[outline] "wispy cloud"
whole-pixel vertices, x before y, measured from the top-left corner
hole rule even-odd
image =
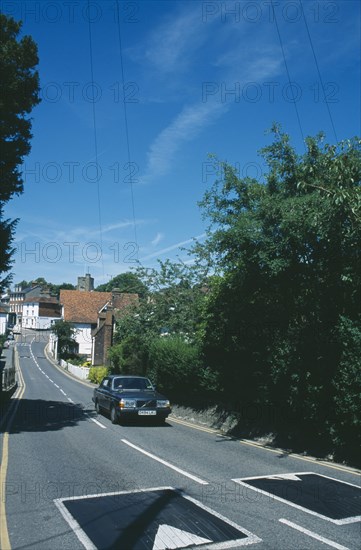
[[[152,32],[145,51],[145,57],[159,72],[169,73],[174,71],[178,73],[189,65],[193,60],[192,52],[201,46],[206,39],[208,30],[202,22],[199,9],[199,4],[194,10],[187,4],[187,10],[179,14],[174,13],[163,22]]]
[[[143,262],[147,260],[161,256],[167,253],[192,243],[196,240],[198,240],[203,239],[206,235],[207,234],[203,233],[202,234],[186,240],[182,241],[179,242],[168,247],[161,249],[156,252],[150,254],[140,259],[140,262]]]
[[[151,242],[152,246],[155,246],[164,239],[164,235],[162,233],[158,232],[154,239]]]
[[[147,165],[146,172],[141,178],[141,183],[148,183],[158,177],[165,175],[171,166],[176,153],[181,147],[185,143],[192,140],[227,110],[227,105],[223,103],[209,102],[204,103],[198,103],[185,107],[177,117],[159,134],[150,147],[147,157]]]
[[[16,234],[15,243],[25,240],[35,240],[39,242],[46,243],[50,241],[58,243],[79,241],[84,242],[88,242],[92,239],[98,240],[102,237],[107,238],[110,233],[132,228],[134,228],[134,220],[125,220],[110,224],[106,224],[102,226],[101,231],[99,226],[95,225],[89,226],[76,226],[66,231],[62,229],[56,224],[51,227],[51,223],[46,220],[40,225],[37,220],[28,220],[23,226],[21,231]],[[138,227],[146,225],[150,220],[138,219],[135,222]]]

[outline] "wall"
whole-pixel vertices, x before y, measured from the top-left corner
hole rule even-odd
[[[77,366],[63,360],[60,360],[60,365],[69,372],[75,376],[80,379],[85,380],[87,379],[89,374],[90,368]]]
[[[92,333],[92,328],[90,324],[80,323],[73,323],[75,330],[76,328],[75,339],[78,344],[79,348],[78,353],[81,355],[85,355],[91,358],[92,348],[92,338],[91,331]]]
[[[7,325],[7,320],[8,314],[4,313],[6,314],[1,313],[0,316],[0,334],[4,334],[6,333]]]

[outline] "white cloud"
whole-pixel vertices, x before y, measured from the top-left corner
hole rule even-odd
[[[141,262],[154,258],[158,257],[172,251],[192,243],[196,240],[204,239],[203,238],[207,235],[204,233],[202,234],[197,236],[183,241],[181,241],[168,247],[162,249],[148,255],[140,259],[140,263]]]
[[[172,164],[175,154],[179,150],[183,143],[190,141],[200,134],[205,127],[213,123],[228,107],[225,103],[208,102],[204,103],[198,103],[185,107],[182,111],[157,137],[151,145],[147,156],[148,158],[146,173],[141,178],[141,183],[147,183],[152,180],[167,173]]]
[[[187,11],[177,15],[173,14],[153,31],[146,49],[145,54],[146,59],[161,72],[167,73],[175,71],[178,72],[183,68],[193,61],[192,52],[199,47],[207,37],[207,30],[200,17],[199,6],[195,9],[190,9],[187,5]]]
[[[163,234],[158,232],[154,239],[151,242],[152,246],[156,246],[161,241],[164,239],[164,235]]]

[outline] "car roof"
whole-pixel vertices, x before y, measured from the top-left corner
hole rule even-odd
[[[113,374],[115,375],[109,375],[108,378],[120,378],[118,377],[125,378],[141,378],[139,379],[149,378],[145,376],[131,375]]]

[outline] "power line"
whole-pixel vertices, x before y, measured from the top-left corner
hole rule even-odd
[[[136,248],[136,256],[137,262],[139,261],[138,254],[139,247],[138,244],[137,231],[135,211],[135,205],[133,185],[133,178],[130,145],[128,124],[127,105],[125,94],[125,80],[124,71],[123,54],[121,33],[120,24],[120,19],[119,0],[116,0],[116,11],[117,29],[119,48],[122,87],[123,91],[124,118],[125,132],[126,141],[127,149],[127,156],[129,172],[128,179],[129,179],[131,198],[132,212],[134,233],[134,237]]]
[[[97,176],[97,190],[98,212],[99,231],[101,252],[102,272],[104,279],[104,269],[103,248],[102,225],[100,194],[99,172],[98,155],[97,123],[96,118],[95,100],[93,95],[92,108],[93,128],[94,138],[95,160],[96,164]],[[93,52],[92,37],[90,15],[90,1],[88,0],[87,4],[88,8],[88,19],[89,41],[90,63],[91,81],[93,92],[94,94],[94,73]]]
[[[314,48],[310,33],[309,28],[304,10],[302,0],[299,0],[306,29],[307,31],[308,37],[313,55],[313,56],[317,70],[318,75],[322,90],[324,98],[324,102],[325,102],[328,113],[335,138],[337,143],[338,141],[337,135],[330,108],[327,99],[324,86],[323,81]]]
[[[271,0],[271,4],[275,22],[278,36],[283,57],[285,67],[291,92],[293,97],[292,97],[298,123],[300,131],[305,148],[306,146],[303,132],[300,118],[297,105],[294,94],[291,80],[289,71],[282,40],[280,32],[276,14],[274,6],[273,0]]]

